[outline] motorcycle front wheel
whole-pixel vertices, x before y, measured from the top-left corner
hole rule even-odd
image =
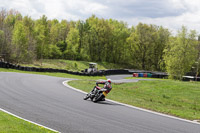
[[[91,96],[88,94],[84,96],[83,100],[86,100]]]

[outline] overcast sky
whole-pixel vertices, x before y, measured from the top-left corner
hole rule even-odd
[[[0,9],[4,9],[8,10],[11,9],[15,9],[19,11],[23,15],[28,15],[35,19],[40,18],[44,13],[50,20],[55,18],[60,20],[64,19],[71,20],[80,20],[78,19],[84,20],[94,14],[98,17],[107,19],[110,18],[120,20],[127,22],[129,26],[136,25],[140,22],[150,24],[154,24],[163,26],[170,29],[173,32],[181,28],[182,25],[187,26],[188,29],[195,29],[199,35],[200,31],[200,0],[0,0]]]

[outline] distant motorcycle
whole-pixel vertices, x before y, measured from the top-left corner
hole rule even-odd
[[[101,88],[98,86],[96,86],[94,90],[95,91],[92,91],[89,93],[85,95],[83,99],[86,100],[89,98],[94,102],[103,101],[104,101],[106,96],[107,96],[108,92],[106,91],[101,91]]]

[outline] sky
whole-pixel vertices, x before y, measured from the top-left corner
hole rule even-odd
[[[100,18],[110,19],[109,18],[115,19],[126,22],[130,27],[135,26],[140,22],[148,24],[153,24],[167,28],[172,32],[176,32],[178,30],[183,26],[185,26],[190,30],[196,30],[200,35],[200,0],[0,0],[0,9],[5,9],[7,10],[14,9],[20,12],[23,16],[28,15],[35,19],[39,19],[42,15],[46,15],[50,19],[56,19],[60,20],[64,19],[71,20],[84,20],[88,18],[93,14]]]

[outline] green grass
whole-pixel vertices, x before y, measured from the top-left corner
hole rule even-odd
[[[105,76],[82,76],[69,74],[63,73],[56,73],[42,72],[33,72],[23,71],[12,69],[0,68],[0,72],[14,72],[23,73],[36,74],[43,75],[52,76],[59,77],[68,78],[83,79],[88,79],[95,80],[102,79],[106,79]]]
[[[66,60],[58,59],[45,59],[42,61],[42,65],[41,66],[41,61],[35,61],[31,64],[19,64],[23,66],[38,67],[45,68],[49,68],[64,69],[74,71],[79,71],[87,69],[89,67],[89,63],[91,62],[81,61]],[[110,69],[116,69],[123,68],[123,66],[121,65],[111,63],[101,62],[97,62],[98,68],[99,70]]]
[[[157,80],[153,81],[141,81],[134,83],[132,83],[112,84],[113,90],[108,94],[107,98],[124,103],[151,110],[164,113],[183,118],[193,120],[200,120],[200,83],[194,82],[187,82],[167,80]],[[70,85],[76,88],[89,92],[95,84],[95,81],[81,80],[77,81],[70,81],[69,84]]]
[[[3,133],[54,133],[54,132],[44,128],[36,125],[29,122],[27,122],[18,118],[15,117],[1,111],[0,112],[0,132]]]

